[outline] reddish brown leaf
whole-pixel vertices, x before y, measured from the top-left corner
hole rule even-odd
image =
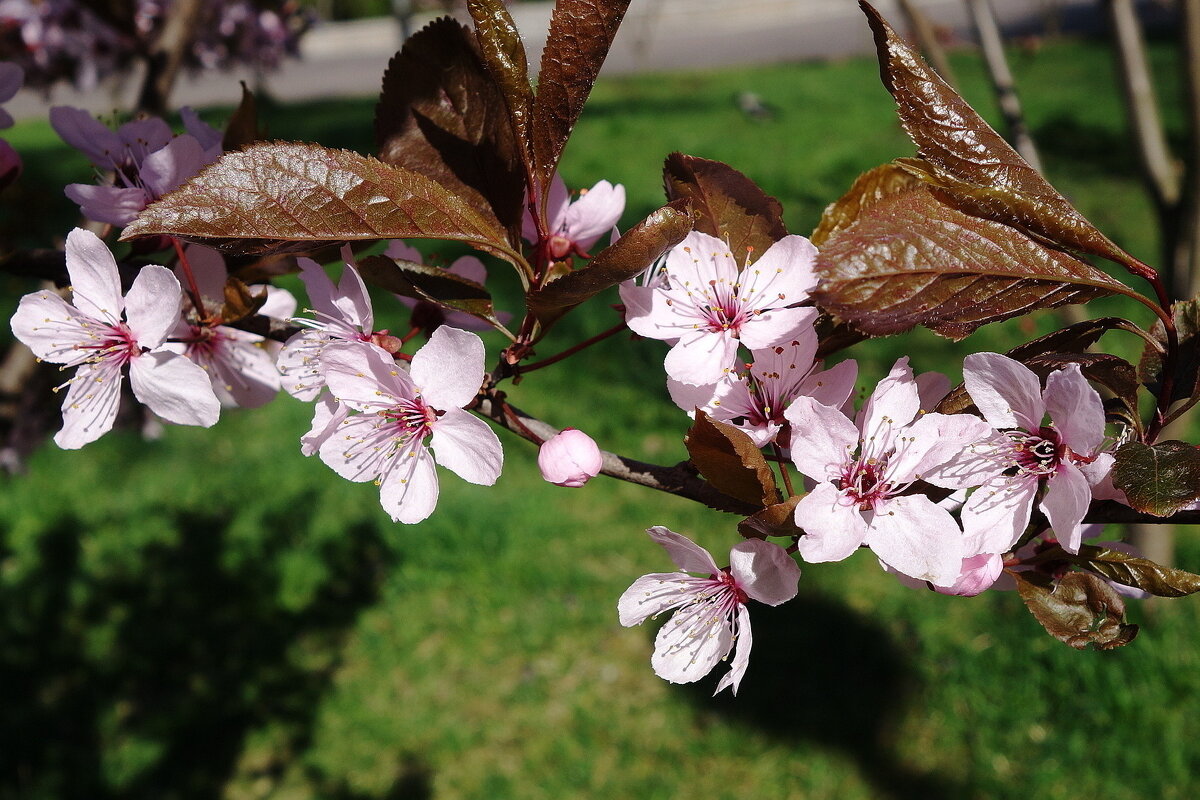
[[[920,180],[907,171],[894,164],[884,164],[861,174],[847,192],[838,200],[827,206],[817,227],[810,236],[812,243],[821,248],[832,234],[853,224],[864,209],[874,205],[884,198],[911,190],[920,184]]]
[[[527,301],[530,311],[545,325],[556,319],[569,309],[606,289],[641,273],[652,263],[685,237],[691,229],[691,221],[680,201],[660,208],[628,231],[615,243],[602,251],[583,268],[568,273],[530,294]]]
[[[1102,650],[1112,649],[1132,642],[1138,631],[1138,625],[1125,623],[1125,603],[1110,584],[1101,578],[1087,572],[1069,572],[1056,583],[1041,572],[1011,572],[1015,580],[1019,593],[1032,614],[1053,637],[1077,649],[1084,649],[1090,645]]]
[[[1134,294],[1132,290],[1064,251],[1053,249],[1007,225],[971,216],[941,202],[927,187],[888,196],[863,210],[854,224],[832,234],[818,255],[816,267],[823,279],[813,296],[819,305],[873,336],[901,333],[919,324],[952,339],[962,339],[981,325],[1024,314],[1030,310],[1086,301],[1111,293]]]
[[[1187,596],[1200,590],[1200,576],[1183,570],[1162,565],[1145,558],[1106,548],[1082,545],[1077,555],[1063,553],[1065,558],[1078,565],[1124,585],[1134,587],[1158,596],[1169,597]]]
[[[165,234],[241,252],[255,249],[244,240],[258,240],[257,252],[279,251],[318,243],[401,238],[432,238],[458,240],[529,269],[520,255],[514,252],[493,219],[486,217],[428,177],[348,151],[297,143],[258,144],[225,156],[182,187],[145,209],[136,221],[125,228],[122,239]]]
[[[902,159],[899,163],[916,175],[953,195],[953,203],[968,212],[1031,231],[1067,248],[1108,258],[1141,273],[1140,263],[1107,238],[1089,222],[976,113],[964,99],[932,70],[912,47],[895,32],[869,3],[859,0],[873,31],[884,84],[896,100],[900,120],[924,161]]]
[[[227,123],[222,140],[222,150],[227,151],[236,150],[265,138],[265,131],[259,124],[256,99],[254,94],[243,81],[241,85],[242,91],[242,99]]]
[[[596,79],[629,4],[629,0],[558,0],[553,11],[547,42],[542,54],[537,93],[533,107],[532,146],[540,196],[545,198],[562,153]]]
[[[359,271],[367,282],[396,294],[429,302],[446,309],[461,311],[486,321],[498,328],[502,327],[494,312],[492,297],[485,287],[478,283],[438,267],[406,261],[399,261],[383,256],[370,256],[360,261]]]
[[[252,292],[246,284],[234,277],[228,277],[224,289],[224,302],[219,315],[222,322],[227,324],[239,321],[254,315],[260,310],[267,300],[267,291],[263,289],[256,293]]]
[[[802,496],[792,496],[782,502],[767,507],[739,523],[738,530],[744,538],[763,538],[771,536],[796,536],[801,531],[796,527],[794,517],[795,508]]]
[[[766,507],[780,502],[771,468],[759,449],[745,433],[731,425],[715,421],[697,408],[695,421],[685,437],[685,444],[693,463],[712,486],[724,494],[752,505]]]
[[[1171,309],[1176,328],[1179,344],[1178,356],[1173,384],[1171,402],[1189,399],[1200,393],[1200,296],[1187,301],[1176,302]],[[1151,330],[1152,336],[1161,344],[1162,350],[1146,345],[1138,367],[1140,379],[1157,395],[1160,389],[1163,354],[1165,350],[1167,338],[1164,325],[1159,319]]]
[[[1118,448],[1112,472],[1114,485],[1125,493],[1130,506],[1139,511],[1161,517],[1169,516],[1200,498],[1200,449],[1188,443],[1171,440],[1151,445],[1130,441]]]
[[[724,163],[673,152],[666,160],[664,167],[664,182],[669,199],[686,199],[691,206],[695,230],[728,241],[731,251],[741,263],[749,251],[760,255],[788,233],[782,218],[782,207],[776,199],[767,195],[748,177]]]
[[[518,236],[524,197],[524,180],[506,99],[483,64],[470,31],[451,18],[438,19],[411,37],[391,60],[384,75],[381,95],[375,111],[375,134],[380,160],[430,177],[487,216],[493,216],[514,242]]]

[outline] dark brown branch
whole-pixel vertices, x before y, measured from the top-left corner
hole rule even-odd
[[[674,466],[663,466],[638,461],[602,450],[603,461],[602,474],[695,501],[715,509],[746,516],[758,512],[760,508],[734,499],[718,491],[697,475],[696,471],[687,462]],[[536,444],[561,432],[552,426],[519,410],[503,401],[483,398],[475,410],[495,423]],[[519,421],[519,425],[505,413],[505,407]]]

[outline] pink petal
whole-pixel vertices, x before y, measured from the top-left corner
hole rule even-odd
[[[906,483],[915,479],[922,479],[925,473],[933,471],[972,446],[980,444],[990,438],[993,431],[982,419],[968,414],[948,415],[936,413],[929,413],[920,417],[905,429],[887,466],[887,477],[894,483]]]
[[[47,289],[22,296],[17,309],[11,320],[11,327],[16,338],[29,347],[38,358],[55,363],[74,363],[82,356],[76,346],[90,342],[100,324],[76,309],[57,294]]]
[[[128,326],[140,346],[153,349],[162,344],[180,319],[181,288],[177,279],[171,271],[161,266],[149,265],[142,268],[135,279],[125,300]]]
[[[1065,368],[1051,373],[1047,378],[1043,397],[1051,420],[1062,436],[1062,441],[1078,454],[1088,456],[1099,448],[1104,438],[1105,419],[1103,405],[1099,394],[1082,375],[1079,365],[1071,364]]]
[[[482,285],[487,281],[487,271],[485,265],[475,256],[462,256],[450,264],[447,271],[466,279]]]
[[[573,488],[581,487],[600,472],[603,466],[603,457],[595,441],[589,436],[578,429],[568,428],[543,442],[539,449],[537,461],[543,479],[555,485]]]
[[[656,638],[651,663],[656,674],[671,683],[687,683],[697,681],[709,673],[729,652],[732,646],[732,625],[723,615],[714,612],[708,603],[696,602],[677,610],[660,629]]]
[[[213,392],[208,374],[201,368],[183,356],[165,351],[142,353],[130,362],[131,387],[135,396],[153,412],[164,419],[175,424],[209,427],[217,422],[220,412],[220,405]]]
[[[749,539],[735,545],[730,551],[730,572],[740,589],[753,599],[771,606],[777,606],[795,597],[798,589],[797,585],[800,575],[800,568],[789,554],[781,547],[773,543],[758,539]]]
[[[848,557],[862,545],[867,534],[867,525],[856,504],[846,502],[840,491],[830,483],[820,483],[807,495],[798,502],[795,512],[795,523],[806,532],[797,542],[798,552],[805,561],[812,563],[839,561]]]
[[[855,425],[838,410],[822,404],[809,397],[798,397],[785,412],[785,418],[792,424],[792,439],[791,456],[799,471],[816,481],[827,481],[839,475],[843,467],[848,464],[859,441],[859,433]]]
[[[224,303],[224,291],[228,276],[228,272],[223,256],[215,249],[199,245],[188,245],[185,249],[185,255],[201,296],[216,303]],[[182,266],[175,266],[174,273],[182,286],[186,279]]]
[[[939,593],[958,596],[975,596],[992,587],[1003,572],[1003,558],[998,553],[984,553],[963,559],[959,576],[951,586],[935,588]]]
[[[274,399],[281,387],[281,376],[270,353],[261,345],[262,337],[220,325],[216,330],[222,338],[209,364],[209,374],[218,397],[227,403],[246,408],[259,408]]]
[[[383,407],[393,405],[396,398],[415,399],[416,392],[409,377],[384,350],[365,342],[341,342],[329,345],[322,350],[319,360],[319,368],[330,390],[337,399],[361,411],[376,411]]]
[[[888,376],[880,382],[860,412],[857,420],[865,446],[873,454],[882,454],[891,450],[896,436],[915,419],[920,410],[920,401],[917,384],[905,356],[896,361]]]
[[[278,319],[286,319],[294,316],[298,305],[296,298],[290,291],[269,285],[260,285],[256,284],[251,288],[256,292],[265,291],[267,296],[263,306],[259,309],[260,314]]]
[[[922,479],[944,488],[962,489],[980,486],[994,479],[1011,466],[1010,449],[1011,441],[1001,433],[993,433],[991,436],[967,445],[963,450],[938,466],[925,468],[922,472]]]
[[[103,169],[113,169],[125,155],[125,145],[121,137],[94,118],[86,110],[65,106],[57,106],[50,109],[49,120],[56,133],[70,146],[82,152],[95,165]]]
[[[325,270],[320,264],[309,258],[301,257],[296,260],[301,269],[300,274],[301,279],[305,286],[309,301],[317,312],[341,319],[340,310],[335,303],[334,297],[336,290],[334,284]]]
[[[622,626],[629,627],[640,624],[646,620],[665,611],[693,601],[693,593],[689,591],[692,583],[688,575],[678,572],[648,574],[640,577],[622,594],[618,601],[619,620]]]
[[[1040,427],[1045,411],[1040,382],[1035,374],[1022,364],[1006,356],[994,353],[974,353],[965,357],[963,372],[966,389],[986,420],[996,429],[1019,428],[1034,432]]]
[[[858,376],[858,366],[856,360],[848,359],[825,370],[812,373],[800,385],[799,394],[811,396],[818,403],[840,409],[853,394]]]
[[[135,154],[135,161],[139,161],[144,155],[161,149],[169,144],[174,137],[174,133],[163,119],[156,117],[146,117],[141,119],[136,119],[121,125],[116,132],[128,151]]]
[[[751,304],[756,308],[776,308],[794,304],[806,298],[817,282],[814,266],[817,250],[805,236],[789,235],[777,241],[743,271],[740,280],[743,285],[742,296],[748,298],[755,297]]]
[[[368,291],[357,269],[351,261],[347,259],[338,287],[338,292],[334,299],[334,304],[348,323],[366,332],[371,332],[373,325],[373,310]]]
[[[459,408],[450,407],[431,425],[433,431],[430,443],[437,462],[470,483],[489,486],[494,484],[500,475],[503,463],[503,456],[501,444],[496,434],[486,422]]]
[[[416,352],[412,358],[410,373],[419,392],[428,404],[439,410],[464,407],[472,401],[480,390],[485,374],[485,348],[479,335],[442,325],[435,330],[427,343]]]
[[[202,121],[193,109],[189,106],[183,106],[178,110],[186,132],[196,139],[204,152],[205,163],[209,163],[219,157],[223,149],[223,136],[222,132]]]
[[[408,261],[419,264],[423,263],[423,257],[420,251],[414,247],[409,245],[402,240],[390,240],[388,245],[383,252],[383,254],[395,260],[399,260]]]
[[[64,194],[80,207],[80,212],[87,218],[95,221],[122,227],[131,223],[148,204],[147,192],[140,188],[125,188],[87,184],[69,184],[64,189]]]
[[[741,388],[740,395],[747,395],[742,381],[735,381],[726,376],[719,383],[699,385],[687,384],[668,378],[667,383],[668,392],[673,402],[682,410],[693,416],[696,407],[711,415],[722,407],[713,405],[718,397],[718,392],[728,393],[734,385]],[[721,406],[725,405],[723,400]]]
[[[276,366],[281,375],[281,387],[295,398],[304,401],[313,401],[326,384],[319,368],[319,360],[321,349],[331,340],[324,334],[314,330],[303,330],[290,338],[279,352],[276,361]]]
[[[1086,478],[1074,464],[1063,460],[1056,472],[1047,479],[1045,494],[1039,506],[1046,515],[1051,527],[1063,549],[1070,553],[1077,553],[1082,540],[1081,523],[1090,505],[1092,494]]]
[[[695,287],[709,285],[712,281],[732,285],[738,282],[738,265],[725,242],[709,235],[693,231],[668,253],[665,264],[671,286],[681,292],[689,286]]]
[[[66,264],[71,283],[73,305],[88,316],[114,324],[119,321],[124,307],[118,270],[114,257],[105,244],[93,233],[81,228],[75,228],[66,239]]]
[[[936,406],[949,392],[951,387],[949,379],[943,374],[935,372],[927,372],[916,375],[915,379],[917,383],[921,409],[928,412],[933,411]]]
[[[606,180],[601,180],[569,206],[563,215],[561,229],[580,249],[587,250],[603,234],[612,229],[619,219],[624,210],[626,201],[625,188],[621,185],[615,186]]]
[[[354,482],[376,481],[381,474],[389,469],[397,457],[390,434],[379,431],[379,418],[374,414],[346,415],[334,430],[329,433],[317,446],[320,459],[341,477]],[[413,450],[425,451],[424,446],[418,445]]]
[[[570,205],[570,194],[565,182],[558,173],[554,173],[548,193],[546,207],[546,213],[548,225],[548,233],[553,234],[559,232],[562,228],[566,213]],[[530,242],[536,244],[536,227]],[[531,219],[530,221],[530,227],[534,227]]]
[[[663,547],[676,565],[685,572],[697,573],[708,576],[715,575],[720,571],[715,562],[708,551],[688,538],[662,526],[653,526],[646,531],[653,540]]]
[[[86,363],[80,366],[69,388],[62,407],[63,427],[53,438],[61,449],[77,449],[97,439],[112,429],[119,408],[122,378],[120,361],[116,359],[105,359],[100,361]]]
[[[381,477],[380,492],[381,505],[389,513],[393,520],[407,524],[413,524],[428,518],[435,509],[439,493],[439,487],[433,459],[425,448],[418,447],[395,458],[389,470]]]
[[[1020,537],[1028,524],[1039,481],[1033,476],[1007,476],[999,475],[973,492],[964,505],[961,514],[962,524],[968,541],[967,548],[968,553],[1003,553],[1009,551]]]
[[[920,580],[924,580],[939,586],[951,586],[957,581],[965,554],[962,531],[951,515],[924,496],[915,495],[891,498],[877,505],[875,514],[870,523],[865,542],[880,559],[898,571]]]
[[[1114,454],[1108,453],[1098,453],[1091,462],[1076,462],[1076,465],[1084,475],[1092,489],[1092,497],[1099,500],[1110,499],[1125,504],[1129,503],[1123,491],[1116,488],[1112,480],[1112,470],[1115,460]]]
[[[194,137],[185,134],[173,138],[163,147],[148,154],[142,162],[138,176],[155,200],[177,188],[183,183],[197,174],[206,163],[204,153],[200,144]]]
[[[773,308],[750,318],[741,327],[739,336],[743,344],[750,349],[755,350],[781,345],[804,336],[810,331],[818,315],[816,308]]]
[[[0,103],[5,102],[13,98],[24,82],[24,70],[17,64],[10,62],[0,62]]]
[[[635,333],[644,337],[673,343],[677,342],[682,334],[693,331],[698,320],[687,316],[678,310],[673,304],[674,299],[671,293],[664,289],[632,286],[623,284],[620,292],[622,299],[626,306],[626,325]]]
[[[338,402],[327,393],[315,403],[314,414],[309,432],[301,437],[301,453],[307,457],[317,453],[322,443],[332,436],[347,416],[349,411],[348,407]]]
[[[728,331],[715,332],[697,331],[684,334],[666,355],[664,367],[668,376],[684,383],[699,385],[715,383],[736,365],[738,342]]]
[[[734,624],[736,645],[729,671],[722,677],[714,691],[714,695],[727,688],[731,688],[731,693],[735,696],[748,666],[750,652],[752,644],[752,638],[749,613],[745,605],[739,604],[736,612],[737,616]]]

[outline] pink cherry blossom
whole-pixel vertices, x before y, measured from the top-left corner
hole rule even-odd
[[[624,186],[601,180],[589,190],[584,190],[579,198],[572,203],[565,182],[555,173],[547,200],[547,220],[549,225],[547,247],[551,259],[561,260],[571,255],[589,257],[587,251],[601,235],[613,229],[624,210],[626,199]],[[522,226],[522,236],[531,243],[538,244],[538,232],[532,216],[526,208]]]
[[[668,254],[665,264],[665,285],[627,288],[627,324],[636,334],[673,343],[664,363],[668,376],[682,383],[694,385],[714,384],[736,366],[739,343],[755,351],[794,341],[813,320],[812,309],[790,307],[806,299],[817,280],[812,266],[817,251],[805,237],[790,235],[778,241],[756,259],[740,267],[727,244],[707,234],[692,232]]]
[[[795,523],[807,533],[798,540],[799,553],[807,562],[840,561],[865,544],[887,565],[908,576],[940,586],[955,584],[967,553],[962,530],[949,512],[922,494],[903,494],[911,484],[964,449],[989,435],[987,424],[975,416],[922,413],[918,385],[905,359],[901,358],[874,392],[854,422],[838,410],[806,397],[798,397],[784,414],[792,426],[792,458],[798,469],[818,484],[797,503]]]
[[[54,438],[63,449],[78,449],[112,429],[120,399],[123,367],[128,365],[133,394],[152,411],[170,422],[209,427],[217,421],[220,407],[204,370],[162,346],[179,316],[181,286],[168,269],[154,265],[141,268],[127,295],[122,296],[116,262],[104,243],[91,232],[76,228],[67,238],[66,262],[72,285],[72,304],[46,289],[23,297],[11,323],[14,334],[43,360],[78,368],[71,380],[63,408],[64,427]]]
[[[709,552],[687,538],[664,527],[656,526],[646,532],[666,550],[681,571],[640,576],[622,595],[617,604],[621,625],[630,627],[665,612],[675,611],[657,634],[652,662],[654,673],[673,683],[690,683],[705,676],[736,647],[729,672],[721,678],[715,694],[728,687],[735,695],[748,665],[752,641],[747,600],[752,599],[775,607],[795,597],[801,569],[782,547],[763,540],[748,539],[732,547],[729,568],[719,569]]]
[[[224,406],[259,407],[273,399],[281,387],[281,377],[276,365],[275,345],[262,336],[200,318],[198,312],[189,301],[165,348],[183,355],[205,369],[211,380],[214,392]],[[223,305],[223,293],[228,275],[223,258],[212,248],[192,246],[184,252],[207,312],[212,313]],[[264,286],[253,286],[252,290],[267,293],[266,301],[258,313],[279,319],[290,318],[297,308],[295,298],[286,290]],[[183,268],[176,267],[177,277]]]
[[[111,182],[100,185],[69,184],[64,193],[80,206],[82,213],[90,219],[118,226],[128,225],[148,205],[179,186],[221,155],[220,134],[202,122],[188,108],[184,118],[189,133],[176,136],[160,118],[148,118],[127,123],[114,132],[80,109],[68,107],[51,108],[50,120],[55,129],[66,142],[80,150],[100,169],[112,171]]]
[[[592,478],[599,474],[603,465],[602,455],[594,440],[586,434],[576,428],[566,428],[558,434],[543,442],[538,453],[538,464],[543,479],[556,485],[574,488],[582,487]]]
[[[0,103],[4,103],[13,98],[24,82],[24,71],[19,65],[9,62],[0,62]],[[11,127],[14,123],[12,116],[6,111],[0,108],[0,129]]]
[[[342,252],[346,263],[339,283],[336,287],[322,266],[307,258],[300,258],[301,278],[307,289],[314,319],[298,318],[293,321],[308,328],[289,339],[279,354],[277,366],[284,379],[283,388],[297,399],[311,401],[317,397],[325,383],[320,367],[321,354],[328,345],[340,342],[377,342],[387,331],[373,332],[373,310],[369,294],[353,262],[353,257],[347,248]]]
[[[1105,419],[1101,398],[1074,364],[1048,375],[1044,390],[1036,374],[1016,360],[996,353],[975,353],[964,360],[964,379],[967,391],[987,422],[997,431],[987,441],[974,446],[940,471],[941,485],[955,485],[944,479],[957,478],[959,488],[964,480],[980,486],[965,502],[962,512],[963,525],[969,537],[976,540],[976,552],[1004,553],[1017,541],[1028,524],[1039,488],[1044,484],[1046,492],[1039,503],[1059,541],[1068,552],[1077,552],[1081,539],[1081,524],[1093,498],[1092,486],[1101,484],[1112,464],[1112,456],[1099,452],[1104,438]],[[1047,413],[1052,423],[1042,425]]]
[[[487,424],[462,409],[475,398],[484,378],[484,345],[477,335],[442,325],[412,357],[410,373],[402,370],[385,351],[363,342],[330,343],[320,355],[320,369],[333,396],[357,413],[346,416],[334,433],[319,444],[320,458],[341,476],[353,481],[375,481],[380,487],[381,503],[395,521],[417,523],[432,514],[439,493],[434,461],[474,484],[492,485],[500,474],[503,458],[500,441]]]
[[[814,360],[818,340],[811,324],[801,330],[798,336],[788,344],[751,351],[753,360],[745,369],[725,374],[715,385],[695,386],[668,379],[669,394],[679,407],[691,413],[697,407],[715,419],[733,424],[748,434],[757,446],[764,447],[775,441],[786,422],[784,412],[797,396],[810,396],[826,406],[841,407],[852,395],[857,377],[857,364],[852,360],[843,361],[829,370],[822,370]],[[816,311],[808,308],[815,320]]]

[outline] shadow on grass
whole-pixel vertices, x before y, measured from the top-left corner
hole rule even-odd
[[[758,728],[774,740],[806,741],[842,751],[858,764],[862,776],[882,797],[900,800],[947,800],[968,796],[964,787],[941,777],[920,772],[899,760],[895,753],[897,727],[917,687],[915,673],[899,644],[881,627],[834,600],[804,593],[776,609],[755,603],[752,612],[754,643],[749,667],[736,698],[727,691],[716,697],[710,696],[727,666],[720,664],[707,679],[686,688],[697,706],[725,718]]]
[[[310,747],[315,711],[336,667],[340,645],[360,612],[374,601],[391,555],[373,528],[349,529],[338,539],[316,545],[320,582],[302,604],[281,601],[280,554],[296,545],[295,520],[305,518],[305,509],[290,509],[286,519],[265,519],[252,556],[230,546],[231,515],[174,516],[175,540],[147,545],[116,569],[84,570],[82,525],[64,517],[39,535],[37,563],[22,577],[0,587],[0,797],[105,799],[115,797],[220,798],[235,770],[244,778],[248,737],[267,730],[272,737],[266,758],[258,757],[249,768],[254,779],[269,786]],[[429,770],[411,761],[379,800],[423,800],[432,796]],[[368,800],[311,769],[306,776],[315,796]]]

